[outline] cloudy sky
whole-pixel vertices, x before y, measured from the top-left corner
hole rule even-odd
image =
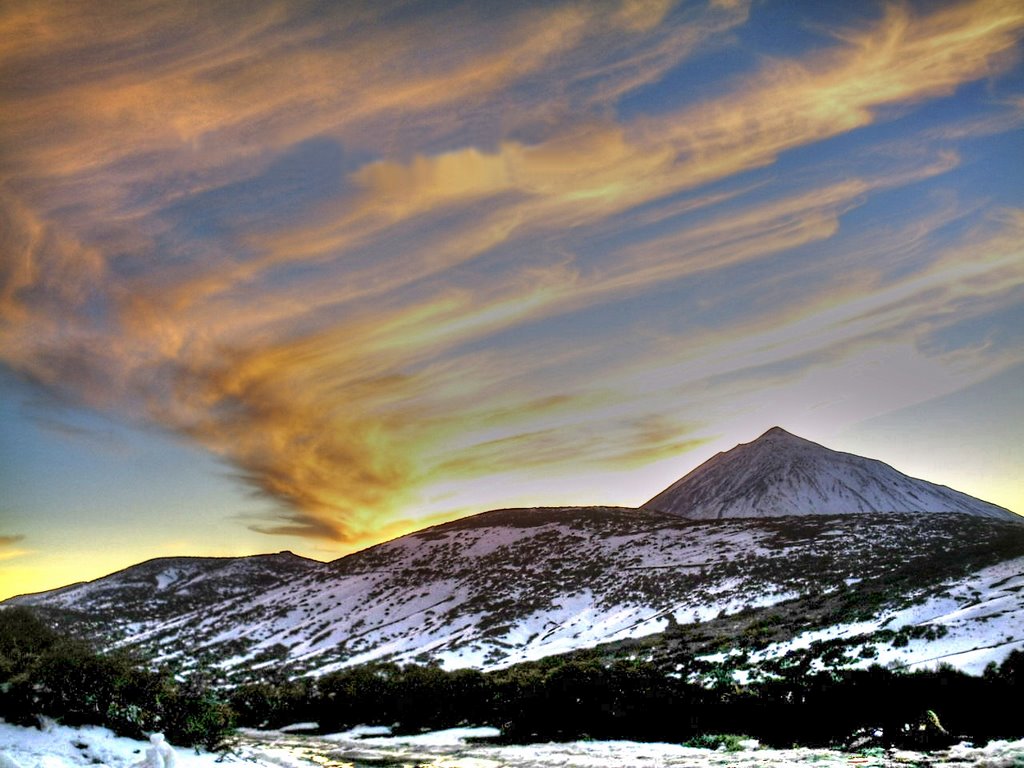
[[[59,586],[163,554],[229,555],[284,549],[325,560],[416,528],[499,506],[580,503],[638,505],[715,452],[752,439],[773,425],[1024,512],[1024,6],[1013,0],[883,3],[626,0],[619,2],[113,2],[8,1],[0,9],[0,596]]]

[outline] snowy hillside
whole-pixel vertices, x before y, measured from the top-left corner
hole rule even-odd
[[[194,607],[183,601],[153,600],[154,611],[148,618],[111,616],[104,634],[110,644],[133,647],[185,668],[200,662],[219,665],[228,679],[257,679],[266,669],[284,663],[292,672],[323,672],[370,660],[439,661],[447,667],[491,668],[602,644],[618,644],[674,665],[677,654],[698,655],[727,642],[786,642],[801,632],[847,623],[869,610],[871,616],[896,611],[956,588],[975,571],[1024,554],[1024,525],[956,514],[922,515],[905,514],[690,521],[671,514],[619,508],[542,508],[496,511],[428,529],[325,564],[300,563],[298,572],[274,586],[263,581],[245,590],[235,583],[220,599]],[[138,585],[129,570],[92,586],[32,599],[35,605],[89,613],[94,605],[114,600],[118,585]],[[991,627],[979,618],[963,624],[962,632],[989,639]],[[1008,592],[1005,611],[1024,616],[1024,594]],[[767,612],[776,617],[771,634],[755,631]],[[1019,635],[993,656],[1008,653]],[[920,658],[936,655],[921,645]]]
[[[875,663],[900,667],[927,668],[939,660],[971,674],[980,675],[989,663],[1001,661],[1011,649],[1024,649],[1024,601],[1019,597],[1024,585],[1024,560],[1022,556],[972,573],[949,588],[922,601],[904,606],[894,606],[864,620],[801,633],[790,641],[770,645],[752,655],[748,662],[751,669],[763,668],[766,661],[792,657],[794,651],[807,650],[818,662],[826,651],[841,648],[852,656],[850,666],[865,667]]]
[[[953,512],[1009,520],[1022,519],[1010,511],[943,486],[906,476],[882,462],[832,450],[774,427],[755,440],[713,457],[643,505],[647,509],[670,512],[694,519],[712,519],[819,514],[854,514],[870,512]]]
[[[186,612],[197,612],[228,599],[275,587],[322,564],[287,552],[272,554],[230,558],[172,557],[150,560],[96,580],[77,584],[48,592],[19,596],[9,600],[4,604],[37,606],[68,611],[101,628],[106,638],[119,628],[130,631],[139,622],[151,621]]]
[[[674,669],[692,659],[713,659],[735,668],[868,663],[874,658],[913,666],[941,657],[973,671],[1021,646],[1024,639],[1024,587],[1012,569],[1024,567],[1024,518],[946,488],[910,478],[881,463],[826,449],[777,428],[704,464],[640,509],[603,507],[496,510],[424,530],[324,564],[286,553],[245,558],[168,558],[150,561],[95,581],[7,602],[36,606],[54,620],[109,647],[128,647],[183,670],[199,666],[217,667],[225,682],[251,680],[281,666],[294,674],[321,673],[368,661],[439,662],[446,667],[493,668],[598,646],[607,654],[634,654]]]

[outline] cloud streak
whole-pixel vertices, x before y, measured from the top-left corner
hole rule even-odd
[[[278,508],[272,517],[249,522],[256,531],[353,545],[463,513],[468,503],[443,500],[452,485],[515,475],[604,471],[647,465],[705,445],[715,430],[701,414],[727,409],[721,393],[753,391],[752,383],[800,381],[900,341],[946,389],[1019,360],[1015,350],[948,342],[957,323],[1019,302],[1020,210],[981,202],[961,215],[965,229],[951,240],[949,217],[923,214],[861,249],[845,227],[962,170],[964,142],[1017,126],[1007,109],[908,128],[916,150],[901,154],[890,141],[844,151],[839,142],[912,117],[917,109],[1012,70],[1024,29],[1024,14],[1015,4],[974,0],[915,14],[900,4],[792,59],[768,58],[725,81],[713,96],[687,97],[706,60],[734,45],[753,13],[744,3],[523,4],[490,17],[471,5],[433,13],[399,4],[347,4],[324,11],[299,2],[260,2],[240,16],[230,4],[199,8],[157,3],[67,8],[59,3],[10,3],[0,15],[0,67],[10,75],[0,90],[0,360],[24,378],[69,402],[172,433],[222,458],[241,482]],[[793,285],[774,285],[768,306],[758,289],[789,275]],[[704,390],[712,380],[723,384],[717,399]],[[691,404],[674,417],[671,401]]]
[[[23,541],[25,537],[21,535],[0,535],[0,561],[12,559],[26,555],[28,551],[17,546]]]

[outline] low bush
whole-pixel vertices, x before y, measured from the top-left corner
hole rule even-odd
[[[173,744],[213,748],[223,741],[234,725],[234,712],[204,683],[197,680],[178,681],[167,672],[151,670],[127,654],[99,654],[84,642],[58,635],[27,608],[0,609],[0,716],[12,723],[31,724],[43,715],[68,725],[94,724],[111,728],[117,734],[138,739],[154,731],[162,731]]]
[[[216,748],[236,725],[276,728],[292,722],[318,721],[322,730],[339,730],[360,724],[393,726],[401,733],[466,725],[491,725],[500,728],[506,742],[591,738],[671,741],[715,749],[737,749],[744,733],[770,746],[850,744],[854,734],[870,733],[880,746],[935,747],[958,739],[983,740],[1024,737],[1024,726],[1007,702],[1019,700],[1024,687],[1024,653],[1016,651],[977,678],[948,667],[912,673],[874,666],[867,669],[815,672],[806,663],[779,667],[775,677],[739,687],[727,667],[710,687],[686,682],[686,673],[668,673],[648,661],[602,659],[596,652],[549,658],[486,673],[470,670],[446,671],[437,666],[378,663],[349,668],[317,678],[289,679],[283,670],[269,671],[265,682],[241,685],[223,697],[200,675],[179,681],[166,671],[152,671],[126,654],[98,654],[83,643],[59,636],[32,614],[18,609],[0,611],[0,717],[27,724],[38,714],[69,724],[94,723],[134,738],[161,729],[173,743]]]
[[[751,740],[751,737],[742,735],[732,734],[700,734],[686,741],[683,745],[691,747],[730,752],[742,751],[744,749],[743,742]]]

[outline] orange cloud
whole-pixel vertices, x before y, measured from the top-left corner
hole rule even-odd
[[[0,560],[5,560],[25,555],[27,551],[16,547],[25,537],[21,535],[0,535]]]
[[[1024,15],[1010,4],[975,2],[926,17],[915,17],[894,5],[877,27],[848,34],[840,47],[817,55],[809,62],[773,62],[739,92],[632,126],[585,126],[532,147],[508,141],[491,154],[470,147],[402,164],[384,160],[364,167],[352,177],[366,192],[355,210],[325,212],[331,223],[314,231],[304,230],[267,244],[279,257],[342,255],[353,243],[406,219],[447,207],[499,197],[485,223],[470,225],[490,237],[475,237],[475,247],[453,247],[451,258],[437,257],[423,269],[400,270],[402,278],[414,280],[470,259],[506,240],[515,229],[561,228],[591,223],[658,199],[770,163],[781,152],[840,134],[875,122],[877,109],[947,94],[960,85],[998,71],[1024,28]],[[378,223],[364,228],[370,217]]]
[[[502,23],[473,15],[458,27],[401,16],[391,25],[374,24],[380,5],[341,5],[330,14],[337,38],[290,3],[265,2],[241,19],[219,7],[155,6],[121,14],[122,6],[10,3],[0,14],[0,65],[25,85],[0,93],[0,225],[0,356],[9,367],[70,399],[184,436],[226,460],[249,487],[283,507],[273,519],[252,522],[256,530],[356,544],[423,524],[411,511],[421,496],[456,477],[472,480],[566,460],[591,468],[642,464],[697,447],[705,439],[694,420],[656,418],[666,401],[716,375],[833,354],[885,334],[916,336],[944,301],[997,298],[1022,279],[1010,242],[1019,235],[1019,215],[1011,214],[978,260],[951,253],[905,279],[885,282],[870,263],[788,307],[679,339],[637,338],[630,327],[608,332],[600,342],[574,337],[515,340],[524,326],[643,296],[653,290],[837,238],[844,217],[873,195],[937,177],[957,167],[955,154],[929,151],[884,174],[827,172],[761,200],[770,180],[740,178],[729,191],[707,187],[769,165],[781,154],[877,122],[884,108],[905,107],[1002,71],[1024,28],[1024,13],[1015,4],[975,1],[921,16],[891,5],[881,20],[802,60],[772,61],[722,95],[630,121],[616,118],[617,97],[659,76],[747,16],[743,2],[674,10],[665,1],[629,1],[615,6],[567,4],[509,10]],[[317,136],[360,151],[335,190],[306,207],[222,234],[182,233],[167,209],[233,183],[253,180],[287,149]],[[629,243],[583,250],[573,237],[630,230]],[[440,521],[453,512],[425,510]]]

